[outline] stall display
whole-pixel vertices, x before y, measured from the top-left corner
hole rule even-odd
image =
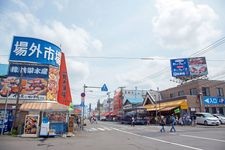
[[[26,115],[24,129],[24,135],[35,137],[38,135],[38,127],[39,119],[39,115]]]
[[[66,132],[66,118],[67,114],[64,112],[48,112],[47,115],[48,118],[50,123],[50,131],[54,131],[56,135],[57,134],[62,134]]]

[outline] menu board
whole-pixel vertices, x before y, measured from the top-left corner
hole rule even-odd
[[[26,135],[37,136],[38,131],[39,115],[26,115],[24,129],[24,134]]]

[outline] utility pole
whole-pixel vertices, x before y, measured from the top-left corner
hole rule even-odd
[[[18,131],[17,121],[18,115],[19,104],[20,94],[22,89],[22,85],[21,85],[23,73],[21,69],[20,71],[20,75],[19,80],[18,86],[17,84],[18,88],[17,97],[15,111],[14,118],[11,130],[12,133],[13,129],[16,129]]]
[[[109,113],[111,109],[110,108],[110,102],[111,104],[110,97],[110,92],[107,92],[108,98],[107,97],[108,109]]]

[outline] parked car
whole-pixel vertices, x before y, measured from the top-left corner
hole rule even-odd
[[[142,118],[138,118],[136,119],[135,120],[135,125],[146,125],[147,123],[147,119]]]
[[[131,116],[126,116],[122,117],[120,121],[122,125],[123,124],[131,124],[132,118]],[[146,125],[147,123],[147,119],[141,118],[135,118],[135,123],[133,124],[138,125]]]
[[[132,117],[130,116],[126,116],[122,117],[120,121],[122,125],[123,124],[131,124]]]
[[[212,125],[220,125],[220,122],[218,118],[213,116],[213,115],[209,113],[199,112],[197,113],[196,114],[196,122],[197,124]]]
[[[221,124],[225,124],[225,116],[221,114],[213,114],[213,116],[217,117],[219,120]]]
[[[106,121],[106,117],[104,116],[100,116],[100,121]]]

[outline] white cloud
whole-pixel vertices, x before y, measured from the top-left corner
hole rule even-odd
[[[61,11],[68,5],[69,1],[70,0],[54,0],[53,3],[59,11]]]
[[[215,23],[219,18],[212,8],[207,5],[203,4],[196,4],[189,0],[156,0],[156,7],[158,11],[158,15],[154,17],[152,21],[154,29],[155,36],[159,39],[160,43],[163,47],[175,49],[183,48],[184,49],[194,49],[198,48],[203,45],[205,45],[214,40],[218,38],[220,34],[220,30],[215,27]]]

